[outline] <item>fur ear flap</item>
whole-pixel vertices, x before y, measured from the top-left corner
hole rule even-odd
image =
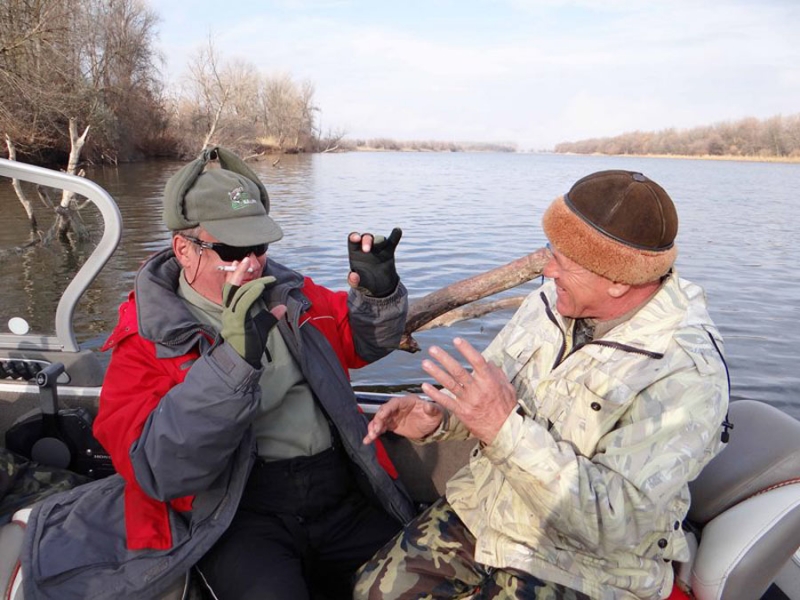
[[[188,221],[183,211],[185,195],[203,171],[208,161],[205,151],[201,156],[185,166],[169,179],[165,186],[163,207],[163,220],[167,228],[173,231],[187,229],[197,226],[199,223]]]
[[[270,208],[270,203],[267,191],[265,187],[253,170],[238,156],[224,148],[218,146],[210,148],[206,151],[211,159],[218,158],[222,168],[233,172],[243,176],[251,180],[259,189],[262,204],[263,204],[267,214],[269,214]]]

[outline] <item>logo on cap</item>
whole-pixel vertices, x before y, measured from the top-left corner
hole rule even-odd
[[[249,193],[242,186],[235,188],[228,193],[231,200],[231,208],[235,211],[257,203],[257,200],[251,197]]]

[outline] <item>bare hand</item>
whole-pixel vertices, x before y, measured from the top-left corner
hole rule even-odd
[[[399,435],[413,439],[422,439],[437,429],[443,418],[443,410],[435,404],[424,400],[415,395],[407,395],[405,396],[392,398],[378,410],[368,425],[368,432],[363,441],[364,445],[371,443],[386,431],[392,431]]]
[[[429,353],[440,365],[428,359],[422,361],[422,369],[452,394],[452,397],[428,383],[421,384],[423,391],[433,400],[455,415],[475,437],[486,444],[490,444],[517,403],[515,390],[502,370],[495,365],[486,361],[480,353],[464,339],[454,338],[454,344],[473,369],[472,373],[468,372],[456,359],[439,347],[434,346],[430,348]]]

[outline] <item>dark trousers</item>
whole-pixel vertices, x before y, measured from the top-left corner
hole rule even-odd
[[[401,528],[400,524],[387,513],[371,504],[355,485],[343,452],[333,448],[313,456],[270,462],[257,461],[250,476],[238,511],[230,527],[197,567],[218,600],[301,600],[310,599],[343,600],[352,598],[352,575],[359,566],[367,560]]]

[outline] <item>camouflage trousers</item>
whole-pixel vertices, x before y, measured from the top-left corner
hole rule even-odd
[[[441,498],[408,525],[356,573],[354,600],[429,600],[457,598],[535,600],[590,600],[587,595],[557,584],[545,582],[529,574],[509,569],[493,569],[474,561],[475,539],[444,498]]]
[[[61,469],[41,465],[9,451],[4,448],[0,448],[0,524],[8,522],[15,511],[21,508],[32,505],[33,503],[57,492],[64,491],[90,481],[87,477]]]

